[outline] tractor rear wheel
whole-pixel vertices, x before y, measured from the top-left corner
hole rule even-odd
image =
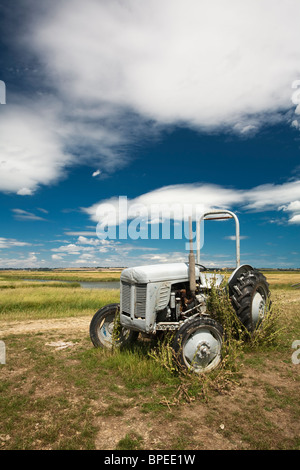
[[[255,269],[253,269],[241,274],[230,289],[230,295],[232,304],[238,317],[247,330],[252,333],[260,324],[271,304],[269,300],[270,295],[269,286],[265,277],[262,273]]]
[[[110,349],[114,346],[124,346],[130,343],[136,339],[139,333],[122,327],[117,323],[120,309],[120,304],[110,304],[98,310],[93,317],[90,324],[90,338],[95,347],[101,347]]]
[[[197,373],[209,372],[217,367],[221,361],[221,354],[223,338],[223,329],[216,321],[210,318],[197,317],[187,321],[178,330],[173,341],[173,348],[178,357],[180,363],[187,368]]]

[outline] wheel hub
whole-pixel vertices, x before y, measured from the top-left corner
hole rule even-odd
[[[205,341],[201,341],[197,346],[197,356],[201,359],[207,358],[210,354],[210,344]]]
[[[265,299],[261,293],[257,291],[253,298],[252,305],[252,319],[254,326],[258,325],[264,317],[265,311],[265,306],[266,304]]]
[[[196,372],[208,371],[216,367],[219,363],[221,359],[222,336],[219,330],[207,320],[207,321],[201,319],[199,322],[204,323],[199,325],[196,324],[193,330],[189,332],[186,338],[183,338],[182,347],[182,352],[185,364]]]

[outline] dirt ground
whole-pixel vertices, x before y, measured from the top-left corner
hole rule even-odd
[[[0,324],[0,337],[3,339],[9,335],[14,334],[26,334],[50,331],[70,331],[89,332],[90,317],[84,316],[82,317],[70,318],[42,320],[15,321],[7,322]]]
[[[107,450],[115,449],[118,443],[126,434],[143,436],[143,448],[150,450],[176,448],[176,441],[179,450],[184,446],[189,449],[220,450],[253,449],[253,439],[247,437],[247,426],[253,432],[257,413],[264,413],[264,419],[259,421],[256,440],[267,441],[267,448],[278,448],[278,442],[287,447],[300,436],[300,423],[292,406],[269,406],[268,390],[272,390],[278,403],[285,394],[297,395],[299,388],[300,365],[296,366],[287,357],[277,358],[275,368],[272,358],[266,359],[262,370],[248,366],[244,367],[240,383],[231,387],[229,391],[215,396],[208,403],[196,401],[182,405],[168,404],[171,418],[166,420],[164,416],[152,418],[150,414],[142,414],[130,399],[121,416],[110,416],[100,412],[108,405],[101,399],[94,401],[93,405],[95,409],[95,424],[99,430],[95,443],[96,449]],[[88,333],[90,318],[86,317],[32,321],[17,321],[0,324],[0,337],[4,339],[11,334],[26,334],[43,332],[46,340],[48,334],[57,332],[57,339],[61,332],[67,332],[71,339],[73,334],[86,337]],[[268,427],[273,430],[268,434]]]

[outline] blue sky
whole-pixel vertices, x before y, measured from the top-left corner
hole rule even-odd
[[[129,209],[141,204],[148,211],[156,204],[192,204],[200,210],[229,209],[237,213],[241,226],[241,261],[259,267],[300,268],[300,108],[299,1],[275,4],[271,0],[237,1],[173,0],[125,1],[68,0],[58,1],[17,0],[13,3],[0,0],[0,79],[6,83],[6,104],[0,105],[0,202],[2,211],[0,239],[0,267],[30,268],[39,267],[122,266],[187,260],[186,239],[99,239],[96,234],[97,212],[105,203],[116,207],[119,196],[126,196]],[[210,267],[234,266],[234,221],[206,222],[202,262]],[[180,219],[171,217],[171,225],[183,223]],[[148,230],[156,221],[148,220]]]

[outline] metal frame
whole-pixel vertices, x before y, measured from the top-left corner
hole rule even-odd
[[[228,210],[214,210],[207,212],[202,215],[197,223],[196,229],[197,251],[197,263],[200,264],[200,228],[202,220],[212,220],[229,219],[233,218],[235,220],[236,232],[236,267],[240,267],[240,234],[239,221],[236,215],[232,212]],[[207,217],[211,215],[219,216],[217,217]]]

